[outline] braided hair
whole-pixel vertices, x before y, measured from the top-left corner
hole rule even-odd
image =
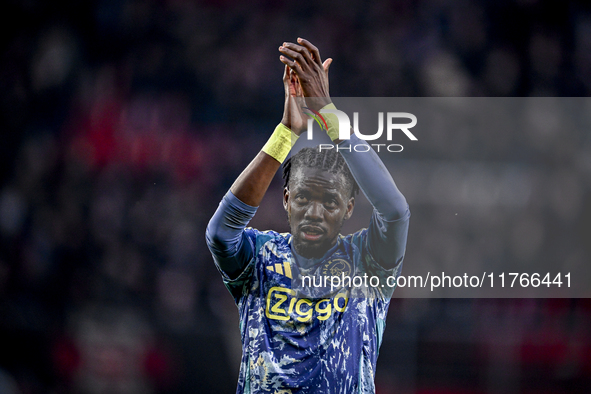
[[[288,189],[292,169],[296,169],[301,167],[318,168],[334,174],[342,174],[347,184],[347,188],[351,190],[350,198],[357,195],[359,191],[359,187],[349,169],[347,164],[341,155],[335,150],[330,149],[322,151],[317,147],[313,148],[309,147],[305,147],[285,161],[283,165],[283,172],[282,176],[284,180],[284,187]]]

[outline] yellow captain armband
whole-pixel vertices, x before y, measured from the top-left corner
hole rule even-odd
[[[275,129],[272,135],[261,150],[281,163],[284,161],[293,146],[299,137],[287,127],[281,123],[275,128]]]

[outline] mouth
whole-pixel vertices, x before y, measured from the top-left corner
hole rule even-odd
[[[315,226],[305,225],[307,226],[302,226],[300,230],[302,235],[303,235],[303,239],[314,242],[318,240],[323,236],[325,232],[324,231],[321,227]]]

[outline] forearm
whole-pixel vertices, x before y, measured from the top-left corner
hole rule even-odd
[[[372,205],[385,220],[390,221],[396,220],[402,218],[408,210],[408,206],[405,198],[398,189],[391,175],[375,151],[370,146],[368,152],[358,152],[353,149],[353,145],[367,144],[367,142],[358,138],[354,133],[349,140],[341,141],[338,145],[339,151],[347,163],[351,172],[362,191]]]
[[[388,269],[393,269],[399,266],[404,255],[408,230],[408,221],[410,214],[406,200],[399,190],[387,169],[374,150],[370,148],[367,152],[356,152],[352,146],[367,143],[354,135],[352,135],[350,140],[342,141],[338,146],[341,153],[349,167],[360,188],[375,209],[368,227],[369,238],[368,242],[369,252],[381,267]]]
[[[244,229],[254,215],[264,196],[274,176],[291,147],[292,140],[291,131],[279,125],[268,142],[239,176],[231,187],[229,192],[225,195],[209,223],[206,232],[206,241],[220,269],[232,278],[237,277],[244,269],[252,257],[252,247],[249,243],[244,233]]]
[[[235,196],[243,202],[251,206],[259,206],[275,174],[288,154],[298,137],[282,122],[277,127],[271,137],[262,149],[235,181],[230,189]]]
[[[258,207],[262,200],[274,176],[281,165],[276,159],[261,150],[257,155],[239,176],[230,188],[231,192],[241,201],[249,206]]]

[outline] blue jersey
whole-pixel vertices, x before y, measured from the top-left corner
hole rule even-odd
[[[353,297],[346,288],[336,289],[329,294],[325,292],[316,297],[304,294],[300,286],[294,286],[295,279],[304,276],[320,278],[327,276],[360,276],[364,274],[378,276],[383,284],[386,277],[397,276],[400,272],[410,213],[395,223],[383,223],[374,211],[369,230],[365,229],[345,237],[340,235],[331,253],[308,268],[299,267],[292,251],[290,234],[246,228],[244,232],[253,252],[252,257],[243,272],[235,279],[231,279],[221,270],[224,281],[239,309],[241,335],[243,350],[237,393],[375,393],[374,374],[389,304],[394,287],[367,287],[363,297]],[[393,264],[389,264],[391,270],[384,269],[372,255],[369,244],[369,237],[382,237],[385,232],[402,236],[391,238]]]

